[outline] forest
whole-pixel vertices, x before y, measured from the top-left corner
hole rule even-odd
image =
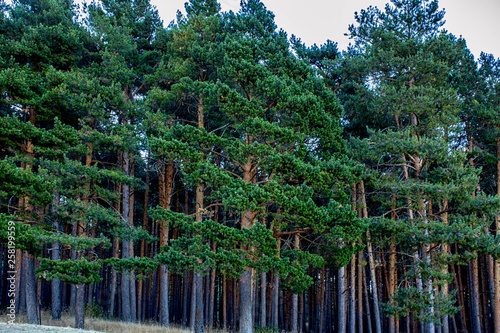
[[[216,330],[231,332],[388,333],[500,333],[500,60],[487,53],[474,58],[464,40],[443,29],[445,13],[436,0],[392,0],[383,8],[361,8],[348,28],[351,46],[341,51],[333,40],[310,46],[276,26],[273,13],[259,0],[242,0],[239,11],[223,12],[216,0],[189,0],[171,24],[164,24],[149,0],[98,0],[82,6],[67,0],[0,0],[0,308],[4,319],[9,311],[26,315],[28,323],[39,324],[41,310],[49,311],[55,321],[67,310],[75,317],[75,328],[84,328],[86,315],[183,327],[198,333]]]

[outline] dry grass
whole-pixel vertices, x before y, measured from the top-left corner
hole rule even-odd
[[[166,328],[152,323],[136,324],[129,323],[113,320],[109,320],[98,318],[91,318],[85,317],[85,329],[109,333],[188,333],[191,331],[177,327],[172,327]],[[42,311],[42,325],[62,327],[74,327],[75,322],[74,317],[67,313],[62,314],[61,321],[53,321],[49,312]],[[26,323],[26,316],[20,315],[16,319],[16,321],[22,323]]]

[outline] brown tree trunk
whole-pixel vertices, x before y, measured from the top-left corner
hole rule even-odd
[[[159,202],[161,207],[167,210],[170,210],[172,195],[174,171],[173,162],[166,163],[162,161],[159,170]],[[163,326],[169,326],[169,306],[168,308],[169,282],[168,278],[169,276],[168,269],[165,265],[161,265],[159,269],[160,274],[159,281],[160,287],[159,314],[160,324]],[[159,221],[158,230],[160,240],[159,245],[161,248],[168,244],[169,234],[169,227],[167,221]]]

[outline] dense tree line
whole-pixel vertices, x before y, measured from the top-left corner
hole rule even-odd
[[[342,52],[333,41],[307,47],[297,36],[288,36],[274,24],[274,15],[258,0],[242,1],[239,12],[223,12],[216,0],[190,0],[166,29],[149,0],[102,0],[78,8],[69,0],[16,0],[10,5],[0,1],[0,241],[0,305],[10,305],[8,278],[15,274],[15,309],[31,323],[40,323],[40,309],[49,309],[56,321],[66,309],[75,315],[75,326],[83,329],[85,313],[133,322],[152,321],[185,326],[196,332],[219,328],[250,333],[254,328],[311,332],[491,332],[500,333],[500,60],[483,53],[476,61],[463,40],[442,29],[445,14],[434,0],[392,0],[383,10],[372,6],[355,14],[356,23],[348,28],[353,43]],[[14,274],[9,265],[13,257],[17,263]]]

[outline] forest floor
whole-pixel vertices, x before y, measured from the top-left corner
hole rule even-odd
[[[49,312],[42,312],[42,325],[31,325],[25,324],[27,318],[21,315],[17,317],[15,325],[9,325],[4,321],[8,320],[3,316],[0,320],[0,333],[16,333],[20,332],[39,333],[44,333],[48,332],[55,333],[96,333],[100,332],[113,333],[190,333],[186,329],[171,327],[167,328],[152,324],[134,324],[111,320],[107,320],[99,318],[85,318],[85,331],[74,329],[74,317],[68,314],[63,314],[61,321],[53,321]]]

